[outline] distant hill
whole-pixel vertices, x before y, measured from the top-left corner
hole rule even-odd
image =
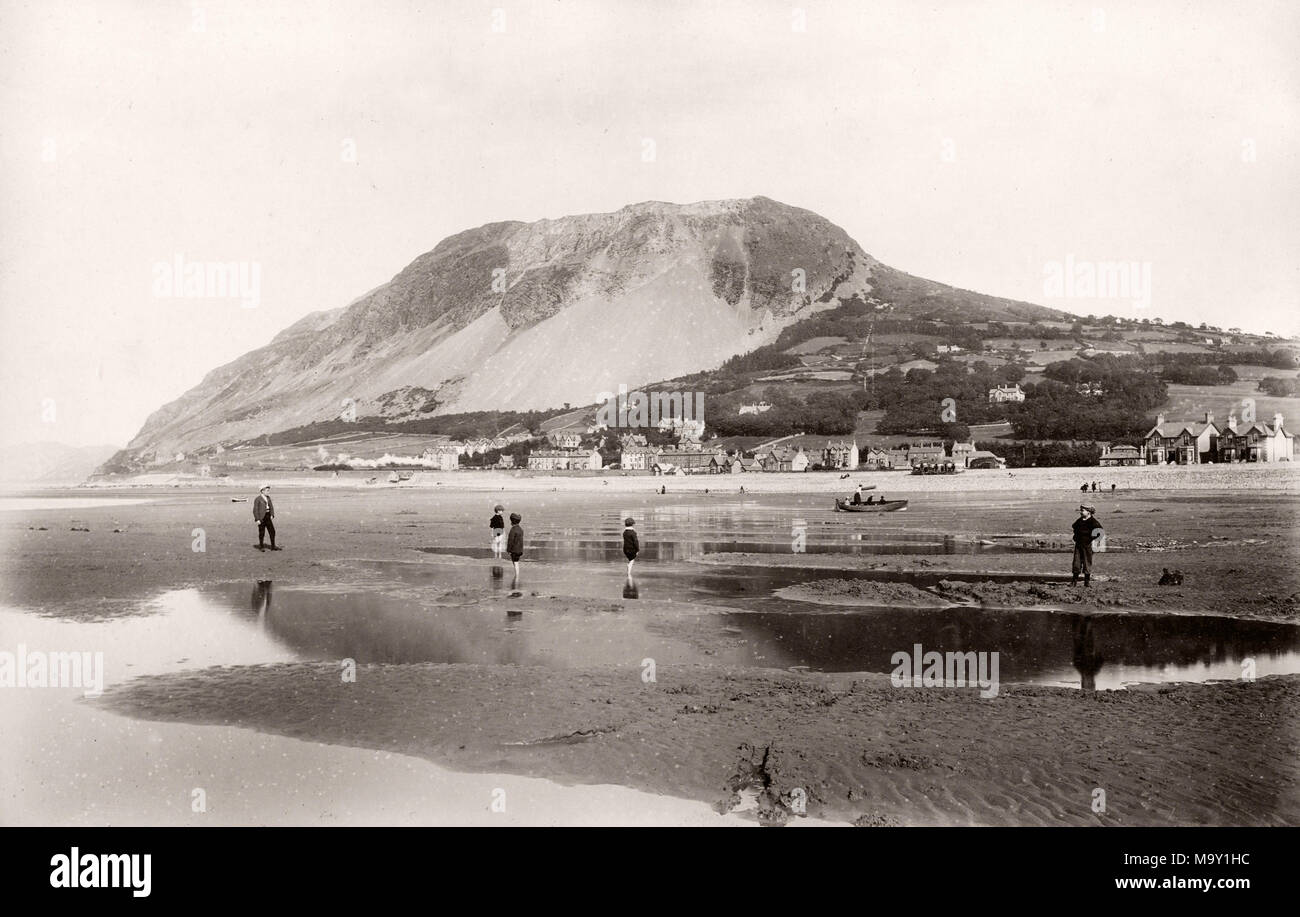
[[[32,485],[77,484],[83,482],[97,467],[108,459],[117,451],[117,447],[105,445],[84,447],[74,447],[53,441],[0,447],[0,484],[15,485],[21,484]]]
[[[817,214],[762,197],[681,205],[649,201],[607,213],[538,221],[493,223],[447,237],[388,282],[344,307],[311,314],[278,334],[269,344],[213,371],[195,388],[155,412],[112,464],[117,469],[137,469],[212,448],[336,420],[341,414],[403,422],[461,412],[546,410],[594,403],[598,393],[715,369],[731,358],[775,341],[783,329],[851,301],[901,313],[919,312],[956,321],[1053,319],[1061,314],[1045,307],[972,293],[909,275],[878,263],[841,229]]]

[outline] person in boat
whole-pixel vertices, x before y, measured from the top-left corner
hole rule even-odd
[[[862,486],[858,484],[852,496],[851,501],[852,505],[860,505],[862,502]]]
[[[866,503],[869,505],[874,503],[874,495],[870,496],[867,497]]]

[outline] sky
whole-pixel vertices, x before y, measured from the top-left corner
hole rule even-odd
[[[947,284],[1078,312],[1155,318],[1300,334],[1300,5],[1286,2],[788,2],[280,2],[0,2],[0,380],[6,397],[0,444],[40,441],[125,445],[152,411],[312,310],[340,307],[387,280],[446,236],[488,222],[609,211],[643,200],[688,202],[764,195],[826,216],[885,264]],[[1067,258],[1072,263],[1126,262],[1150,278],[1149,297],[1078,298],[1044,281]],[[217,295],[167,284],[177,263],[237,264],[256,296]]]

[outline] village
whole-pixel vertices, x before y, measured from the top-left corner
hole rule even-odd
[[[287,466],[316,472],[387,471],[392,482],[407,481],[422,472],[493,470],[550,474],[697,475],[867,471],[947,474],[1008,468],[1007,457],[977,446],[974,432],[966,442],[922,434],[910,437],[791,435],[775,437],[708,437],[704,421],[666,417],[647,430],[612,428],[597,422],[590,411],[577,410],[543,422],[541,431],[512,426],[491,437],[456,440],[446,436],[372,433],[334,437],[284,450],[242,445],[206,460],[197,469],[201,477],[220,476],[223,471]],[[1221,421],[1207,411],[1195,419],[1171,419],[1161,413],[1141,442],[1098,443],[1101,467],[1290,462],[1294,456],[1294,440],[1280,412],[1267,421],[1231,414]],[[990,402],[1013,401],[1025,397],[1017,384],[999,386],[989,392]],[[740,410],[762,412],[767,406],[758,402]]]

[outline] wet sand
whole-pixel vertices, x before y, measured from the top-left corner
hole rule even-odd
[[[661,665],[650,683],[635,652],[626,665],[361,664],[355,684],[339,685],[337,664],[297,662],[199,667],[125,680],[88,705],[143,719],[217,725],[321,743],[408,754],[463,772],[517,774],[575,784],[613,784],[727,808],[738,784],[767,785],[759,806],[776,822],[788,816],[792,790],[804,790],[810,816],[867,824],[1299,824],[1300,675],[1099,692],[1005,684],[995,699],[962,689],[898,689],[880,674],[829,674],[690,660]],[[720,634],[691,618],[712,616],[708,598],[671,602],[655,579],[659,570],[820,569],[829,574],[801,595],[837,606],[908,605],[904,590],[971,607],[1038,606],[1127,614],[1223,615],[1294,624],[1300,589],[1297,478],[1270,476],[1271,489],[1131,491],[1094,497],[1112,549],[1099,556],[1092,590],[1068,589],[1069,555],[1051,546],[1067,538],[1078,488],[1006,493],[912,493],[913,506],[863,533],[861,521],[829,511],[825,493],[721,494],[650,494],[644,478],[631,490],[594,481],[575,493],[529,491],[502,501],[524,513],[529,540],[520,600],[588,616],[634,607],[642,617],[661,612],[660,630],[707,653]],[[145,504],[0,511],[0,604],[61,622],[100,622],[136,616],[166,590],[274,581],[276,588],[371,593],[500,611],[511,599],[485,585],[462,585],[455,570],[484,572],[489,506],[500,494],[334,488],[276,489],[281,553],[258,553],[249,503],[232,503],[229,489],[132,490]],[[623,566],[614,557],[620,516],[638,515],[643,543],[674,542],[673,553],[637,563],[646,587],[640,600],[619,597]],[[944,553],[878,554],[870,541],[930,538]],[[428,571],[439,587],[394,579],[392,562]],[[809,553],[793,553],[787,535],[793,519],[805,520]],[[1182,570],[1182,587],[1155,587],[1163,567]],[[862,573],[898,575],[898,585],[863,585]],[[1105,815],[1090,808],[1096,786],[1108,793]]]
[[[134,683],[108,695],[105,702],[132,716],[233,725],[281,735],[427,757],[460,771],[487,770],[546,777],[566,783],[621,783],[656,793],[708,801],[723,812],[736,802],[728,791],[737,774],[750,777],[743,785],[765,789],[775,821],[788,816],[797,788],[805,791],[809,816],[874,825],[1285,825],[1300,822],[1297,770],[1300,676],[1223,684],[1091,693],[1059,688],[1007,688],[987,701],[972,690],[896,689],[882,676],[863,679],[708,667],[674,668],[647,685],[638,666],[581,673],[544,668],[425,665],[364,667],[353,684],[341,684],[335,665],[275,665],[171,676]],[[1106,813],[1091,810],[1095,788],[1106,791]]]

